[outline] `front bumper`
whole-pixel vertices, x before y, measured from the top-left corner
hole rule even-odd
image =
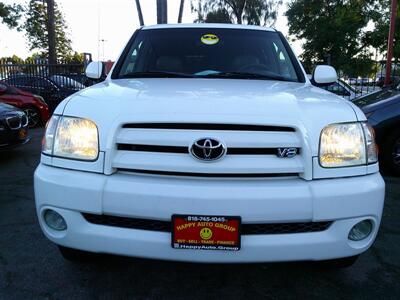
[[[11,130],[7,129],[3,130],[0,131],[0,150],[7,150],[28,143],[30,139],[27,134],[27,128],[21,128],[23,129],[15,130]],[[23,137],[20,133],[22,130],[25,131]]]
[[[51,167],[40,164],[35,173],[35,194],[37,211],[42,229],[46,236],[56,244],[88,251],[160,259],[199,262],[259,262],[332,259],[356,255],[368,249],[374,241],[379,227],[384,201],[384,183],[379,173],[356,177],[307,181],[295,178],[277,179],[213,179],[201,179],[147,176],[127,174],[115,174],[110,176]],[[172,214],[223,215],[241,215],[243,223],[268,223],[334,221],[326,231],[308,233],[261,235],[242,235],[242,250],[234,252],[172,249],[170,233],[145,230],[131,229],[92,224],[84,219],[81,212],[161,220],[170,220]],[[347,237],[350,230],[356,223],[367,218],[373,220],[374,226],[373,233],[365,240],[358,242],[349,241]],[[68,226],[67,230],[59,232],[50,229],[43,221],[43,211],[48,208],[54,209],[64,217]]]

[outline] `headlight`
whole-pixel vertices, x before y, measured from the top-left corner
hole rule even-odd
[[[329,125],[322,130],[320,141],[319,158],[321,166],[327,168],[365,165],[369,163],[375,163],[377,160],[377,149],[372,131],[366,123],[344,123],[342,124],[335,124]]]
[[[97,160],[99,150],[98,143],[98,132],[96,124],[89,120],[80,118],[59,116],[53,116],[50,120],[46,128],[46,132],[43,142],[42,152],[45,154],[58,157],[83,160]]]

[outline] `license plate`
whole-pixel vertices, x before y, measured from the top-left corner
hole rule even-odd
[[[212,250],[219,250],[236,251],[240,250],[241,243],[240,238],[240,234],[241,218],[237,216],[210,216],[188,215],[172,215],[172,247],[176,249]]]
[[[19,140],[20,139],[25,139],[27,136],[27,130],[25,129],[20,129],[18,133]]]

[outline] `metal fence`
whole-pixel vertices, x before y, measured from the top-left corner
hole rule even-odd
[[[64,99],[70,95],[93,84],[96,83],[85,76],[85,72],[86,63],[81,63],[71,64],[65,63],[61,63],[53,65],[49,64],[44,61],[27,61],[23,63],[15,63],[4,61],[0,61],[0,81],[28,92],[42,96],[52,111]]]
[[[49,64],[44,60],[26,61],[22,63],[17,63],[0,60],[0,81],[1,81],[25,91],[42,96],[48,104],[52,112],[58,104],[64,99],[70,95],[82,89],[97,83],[85,76],[85,70],[87,63],[61,63],[53,65]],[[374,72],[366,76],[355,74],[346,74],[339,72],[339,80],[333,85],[322,87],[348,100],[353,100],[361,96],[381,90],[384,86],[386,61],[375,61]],[[393,63],[391,80],[393,84],[400,83],[400,64]],[[107,62],[104,69],[110,69],[113,62]]]

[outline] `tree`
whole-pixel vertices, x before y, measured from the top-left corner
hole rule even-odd
[[[215,15],[224,18],[229,15],[229,23],[236,23],[241,24],[243,23],[255,25],[272,25],[275,23],[277,16],[277,9],[282,4],[282,0],[192,0],[192,11],[198,14],[197,22],[207,22],[207,17],[211,12],[210,19],[214,19]]]
[[[218,9],[215,11],[208,12],[208,13],[205,18],[205,23],[232,23],[232,21],[228,12],[226,9]]]
[[[64,62],[70,64],[83,64],[85,60],[84,54],[76,52],[68,54],[64,59]]]
[[[391,0],[381,0],[379,2],[377,10],[373,12],[371,18],[373,19],[375,26],[374,30],[369,31],[366,35],[364,39],[365,43],[369,44],[373,47],[377,49],[382,53],[387,53],[387,42],[390,23],[390,6]],[[400,58],[400,5],[398,5],[397,15],[396,22],[395,39],[394,50],[394,58],[397,62]]]
[[[56,46],[55,25],[55,4],[54,0],[46,0],[47,12],[47,20],[46,24],[47,26],[48,48],[48,55],[49,63],[52,64],[56,64],[57,60]]]
[[[2,64],[7,63],[17,64],[21,64],[25,61],[23,59],[14,54],[13,56],[9,57],[2,57],[1,56],[0,61]]]
[[[30,0],[26,12],[26,19],[24,24],[25,34],[28,40],[30,50],[39,51],[48,57],[49,42],[48,37],[49,33],[48,28],[48,16],[46,3],[42,1]],[[71,41],[67,32],[68,28],[63,16],[56,2],[54,4],[54,20],[55,42],[55,46],[57,58],[59,60],[64,58],[72,52]]]
[[[288,9],[286,15],[288,19],[289,29],[289,34],[294,36],[298,39],[303,41],[303,50],[302,59],[307,69],[319,62],[330,60],[333,66],[349,75],[356,72],[354,66],[364,64],[364,73],[373,68],[372,64],[364,60],[368,57],[371,57],[370,49],[366,39],[369,32],[365,29],[370,21],[372,21],[372,14],[377,9],[378,1],[370,0],[328,0],[324,1],[314,0],[292,0],[288,5]]]
[[[167,12],[167,0],[157,0],[157,24],[164,24],[168,23]]]
[[[7,5],[2,2],[0,2],[0,21],[8,26],[10,29],[15,28],[19,29],[18,26],[18,21],[20,20],[23,9],[21,5],[15,5],[17,4],[11,5]]]

